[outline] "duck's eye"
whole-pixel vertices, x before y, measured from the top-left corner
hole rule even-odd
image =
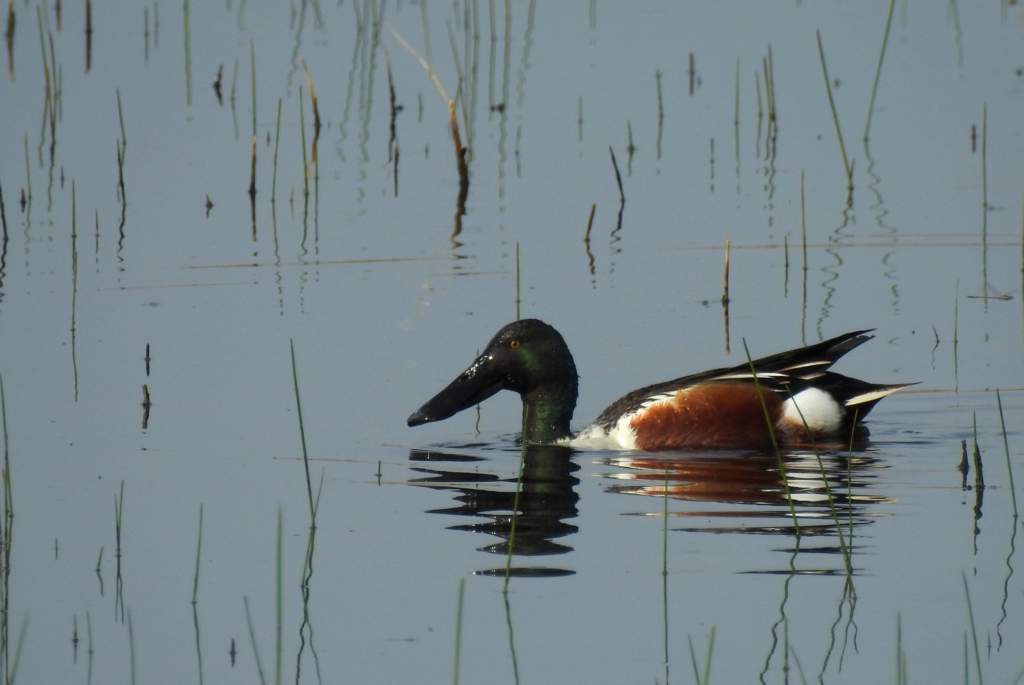
[[[519,348],[521,343],[518,339],[514,339],[510,341],[509,345],[510,349],[515,350]]]

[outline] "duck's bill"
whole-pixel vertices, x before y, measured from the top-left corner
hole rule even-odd
[[[407,424],[411,427],[446,419],[459,412],[482,402],[503,388],[503,376],[495,371],[491,355],[485,354],[477,358],[464,372],[454,379],[451,383],[423,405],[407,419]]]

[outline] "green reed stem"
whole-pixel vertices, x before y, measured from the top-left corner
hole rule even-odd
[[[115,532],[116,554],[119,559],[121,556],[121,542],[123,527],[124,497],[124,480],[120,482],[119,494],[115,499]]]
[[[982,208],[986,218],[989,209],[987,187],[987,103],[983,103],[982,119],[981,138],[982,182],[982,188],[983,194]],[[987,229],[987,221],[983,221],[983,229]],[[985,283],[986,292],[981,295],[987,295],[987,283]],[[988,237],[983,234],[983,241]]]
[[[251,102],[252,124],[252,136],[255,138],[257,134],[257,109],[256,102],[257,98],[256,91],[256,70],[254,40],[250,40],[251,83]]]
[[[663,491],[663,501],[662,516],[663,522],[661,534],[662,540],[662,566],[661,570],[662,582],[662,605],[663,655],[665,674],[665,682],[669,683],[669,665],[670,661],[669,654],[669,619],[668,596],[668,495],[669,491],[668,470],[666,470]]]
[[[303,460],[305,471],[310,518],[311,525],[315,525],[316,511],[310,474],[307,448],[306,435],[304,425],[298,379],[294,345],[294,341],[290,339],[291,362],[295,397],[301,441]]]
[[[523,441],[520,447],[520,459],[518,469],[515,494],[513,499],[512,516],[508,541],[503,588],[503,594],[507,597],[511,571],[511,562],[516,540],[517,525],[519,509],[519,505],[522,486],[522,478],[525,462],[525,456],[527,448],[525,441]],[[525,428],[525,408],[523,414]]]
[[[78,378],[77,349],[76,345],[77,333],[76,319],[77,315],[77,278],[78,270],[77,233],[77,218],[76,183],[73,178],[72,183],[72,227],[71,231],[72,285],[71,319],[70,328],[72,365],[73,369],[73,378],[74,400],[78,402]]]
[[[689,650],[694,677],[694,681],[699,685],[701,685],[701,674],[697,662],[695,650],[693,644],[692,637],[688,635],[687,638]]]
[[[461,650],[463,610],[464,602],[465,578],[460,578],[458,586],[456,622],[455,629],[455,641],[453,667],[453,684],[458,685],[460,678]]]
[[[308,165],[306,149],[306,140],[304,120],[304,110],[302,94],[304,94],[300,85],[298,96],[299,102],[300,124],[300,139],[302,151],[303,172],[302,176],[303,180],[304,196],[308,198],[309,193],[308,182]]]
[[[516,241],[515,246],[515,317],[517,321],[520,319],[521,301],[520,262],[520,246],[519,241]]]
[[[26,187],[27,199],[30,205],[32,199],[31,178],[30,164],[29,160],[28,133],[25,131],[23,137],[24,158],[26,177]]]
[[[203,529],[204,507],[202,502],[199,508],[198,527],[194,573],[192,601],[193,606],[197,604],[198,589],[200,570],[200,562],[202,547]]]
[[[966,574],[962,571],[962,577],[969,617],[971,633],[973,641],[974,652],[977,678],[979,685],[983,685],[983,679],[981,665],[980,653],[972,604],[967,581]]]
[[[585,244],[589,244],[590,236],[591,231],[596,212],[596,203],[592,203],[587,222],[583,240]],[[1024,254],[1022,254],[1022,271],[1024,271]]]
[[[954,379],[954,390],[958,393],[958,346],[959,342],[958,337],[958,307],[959,303],[958,292],[958,279],[956,282],[954,300],[954,314],[952,344],[953,357]]]
[[[183,0],[183,21],[184,43],[184,55],[185,59],[184,66],[185,70],[186,92],[186,103],[190,108],[192,104],[192,90],[191,57],[190,23],[189,0]]]
[[[817,31],[817,40],[821,65],[831,111],[844,167],[848,181],[848,187],[852,190],[852,170],[847,155],[838,115],[833,95],[824,52],[820,31]]]
[[[122,153],[126,145],[127,141],[126,136],[123,113],[122,102],[119,89],[116,89],[116,95],[118,115],[121,137]]]
[[[1009,448],[1005,420],[1000,391],[997,387],[996,391],[997,401],[1001,425],[1004,444],[1004,449],[1008,473],[1008,483],[1010,490],[1014,516],[1015,521],[1019,516],[1015,490],[1014,477]]]
[[[275,676],[274,681],[275,685],[280,685],[282,681],[283,651],[283,511],[279,504],[277,512],[276,539],[276,559],[275,578],[276,600],[275,665]]]
[[[800,185],[800,210],[801,232],[802,243],[803,269],[805,273],[808,269],[807,230],[806,223],[805,192],[805,171],[801,168]]]
[[[85,614],[86,620],[86,630],[87,652],[88,661],[87,670],[87,682],[91,685],[92,679],[93,655],[94,655],[93,638],[91,619],[91,613],[87,610]]]
[[[709,685],[710,681],[711,667],[714,650],[716,631],[716,625],[711,625],[708,641],[708,645],[705,659],[703,677],[701,681],[702,685]]]
[[[771,420],[761,388],[760,383],[745,337],[742,341],[749,366],[765,420],[772,446],[777,462],[785,496],[793,523],[795,535],[799,541],[800,531],[794,504],[791,495],[785,466],[778,443],[773,424]]]
[[[49,101],[52,92],[51,75],[46,46],[43,16],[44,4],[40,3],[37,7],[37,20],[44,73],[44,84],[46,97]]]
[[[282,100],[279,96],[277,106],[273,163],[272,187],[271,200],[272,205],[276,203],[276,191],[277,169],[278,152],[279,148]]]
[[[813,444],[811,448],[814,454],[819,468],[819,472],[825,489],[830,512],[837,532],[849,582],[852,584],[853,569],[851,556],[843,533],[843,529],[836,509],[833,495],[821,457],[820,452]],[[805,430],[810,435],[811,431],[804,415],[791,391],[789,397],[797,411]],[[855,412],[853,425],[855,429],[857,416]],[[851,452],[852,448],[853,435],[851,430]]]
[[[890,0],[883,36],[882,43],[871,94],[863,138],[864,142],[868,142],[870,128],[873,114],[876,96],[890,32],[891,26],[896,0]]]
[[[962,672],[964,685],[969,685],[969,655],[968,636],[966,630],[963,633],[963,651]]]
[[[11,552],[13,541],[13,530],[14,510],[10,464],[9,438],[6,415],[6,402],[2,375],[0,375],[0,422],[3,428],[3,441],[4,449],[2,474],[4,499],[3,506],[3,519],[0,524],[0,586],[0,656],[7,673],[0,672],[6,684],[14,679],[10,673],[9,644],[9,616],[11,557]]]
[[[130,608],[127,612],[128,642],[129,648],[130,670],[130,684],[135,685],[136,681],[137,668],[136,663],[135,645],[132,615]]]
[[[902,675],[902,652],[903,648],[902,641],[902,624],[901,613],[897,611],[896,644],[896,678],[895,678],[897,685],[904,685],[901,675]]]
[[[243,595],[243,601],[245,610],[248,632],[260,682],[261,685],[266,685],[266,681],[262,665],[256,640],[255,634],[248,597]]]

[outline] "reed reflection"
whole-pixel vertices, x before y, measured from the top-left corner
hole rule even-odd
[[[454,493],[455,506],[430,510],[426,512],[479,519],[469,523],[451,525],[449,529],[482,533],[496,537],[500,541],[480,547],[480,551],[503,556],[511,554],[521,557],[542,557],[566,554],[574,548],[558,540],[577,533],[578,528],[565,520],[576,518],[578,495],[575,489],[579,481],[573,474],[580,469],[570,458],[571,449],[553,446],[531,446],[524,449],[522,476],[517,498],[517,477],[505,478],[473,468],[484,458],[464,454],[413,449],[409,460],[426,464],[412,469],[424,476],[409,481],[414,484]],[[507,572],[513,576],[556,576],[574,574],[571,569],[533,564],[517,566],[514,559]],[[479,569],[477,574],[504,576],[507,570],[502,567]],[[515,524],[513,540],[513,517]]]

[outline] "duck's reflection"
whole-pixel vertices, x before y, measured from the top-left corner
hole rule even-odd
[[[468,467],[485,460],[479,457],[443,451],[410,450],[410,460],[431,464],[412,468],[425,476],[410,481],[418,485],[456,492],[457,506],[432,510],[428,512],[484,519],[454,526],[449,529],[484,533],[499,538],[498,542],[481,547],[481,551],[503,556],[511,555],[533,557],[565,554],[574,548],[557,540],[576,533],[579,528],[565,521],[576,517],[578,496],[575,490],[578,480],[573,474],[580,468],[570,459],[572,449],[553,446],[528,446],[523,449],[522,477],[517,490],[517,477],[504,478]],[[557,567],[533,565],[509,565],[509,567],[482,569],[477,573],[487,575],[542,576],[570,575],[573,571]]]
[[[874,517],[866,505],[889,500],[867,492],[880,465],[875,457],[865,453],[846,454],[793,451],[780,456],[753,452],[729,453],[693,453],[659,456],[611,456],[598,461],[611,470],[602,475],[611,481],[606,491],[623,494],[664,497],[677,501],[693,502],[708,506],[688,507],[670,512],[670,517],[728,521],[724,523],[706,523],[684,527],[679,530],[721,533],[748,533],[811,536],[821,535],[832,536],[840,526],[849,530],[870,523]],[[839,551],[837,547],[817,547],[818,552]],[[811,551],[806,544],[803,551]]]
[[[771,534],[803,539],[796,548],[811,553],[841,553],[839,529],[850,552],[857,547],[854,531],[870,523],[878,514],[869,510],[869,505],[890,500],[868,492],[881,463],[869,453],[822,453],[795,451],[779,456],[754,452],[663,453],[655,455],[617,454],[598,457],[593,462],[604,467],[605,490],[610,493],[665,498],[674,503],[667,516],[693,522],[673,529],[686,532]],[[516,478],[480,471],[481,463],[494,464],[482,457],[447,451],[411,450],[410,460],[423,464],[412,469],[423,475],[410,481],[417,485],[455,492],[456,506],[428,511],[475,519],[449,529],[485,533],[501,540],[479,549],[499,556],[512,555],[534,557],[565,554],[573,549],[566,540],[579,529],[568,521],[577,517],[576,473],[580,467],[571,459],[572,449],[536,445],[524,449],[522,478],[517,503]],[[510,575],[564,575],[574,571],[543,566],[510,567]],[[662,515],[648,506],[625,515]],[[505,567],[479,571],[483,574],[505,575]],[[827,542],[808,544],[808,537],[828,538]],[[513,512],[517,512],[513,539]]]

